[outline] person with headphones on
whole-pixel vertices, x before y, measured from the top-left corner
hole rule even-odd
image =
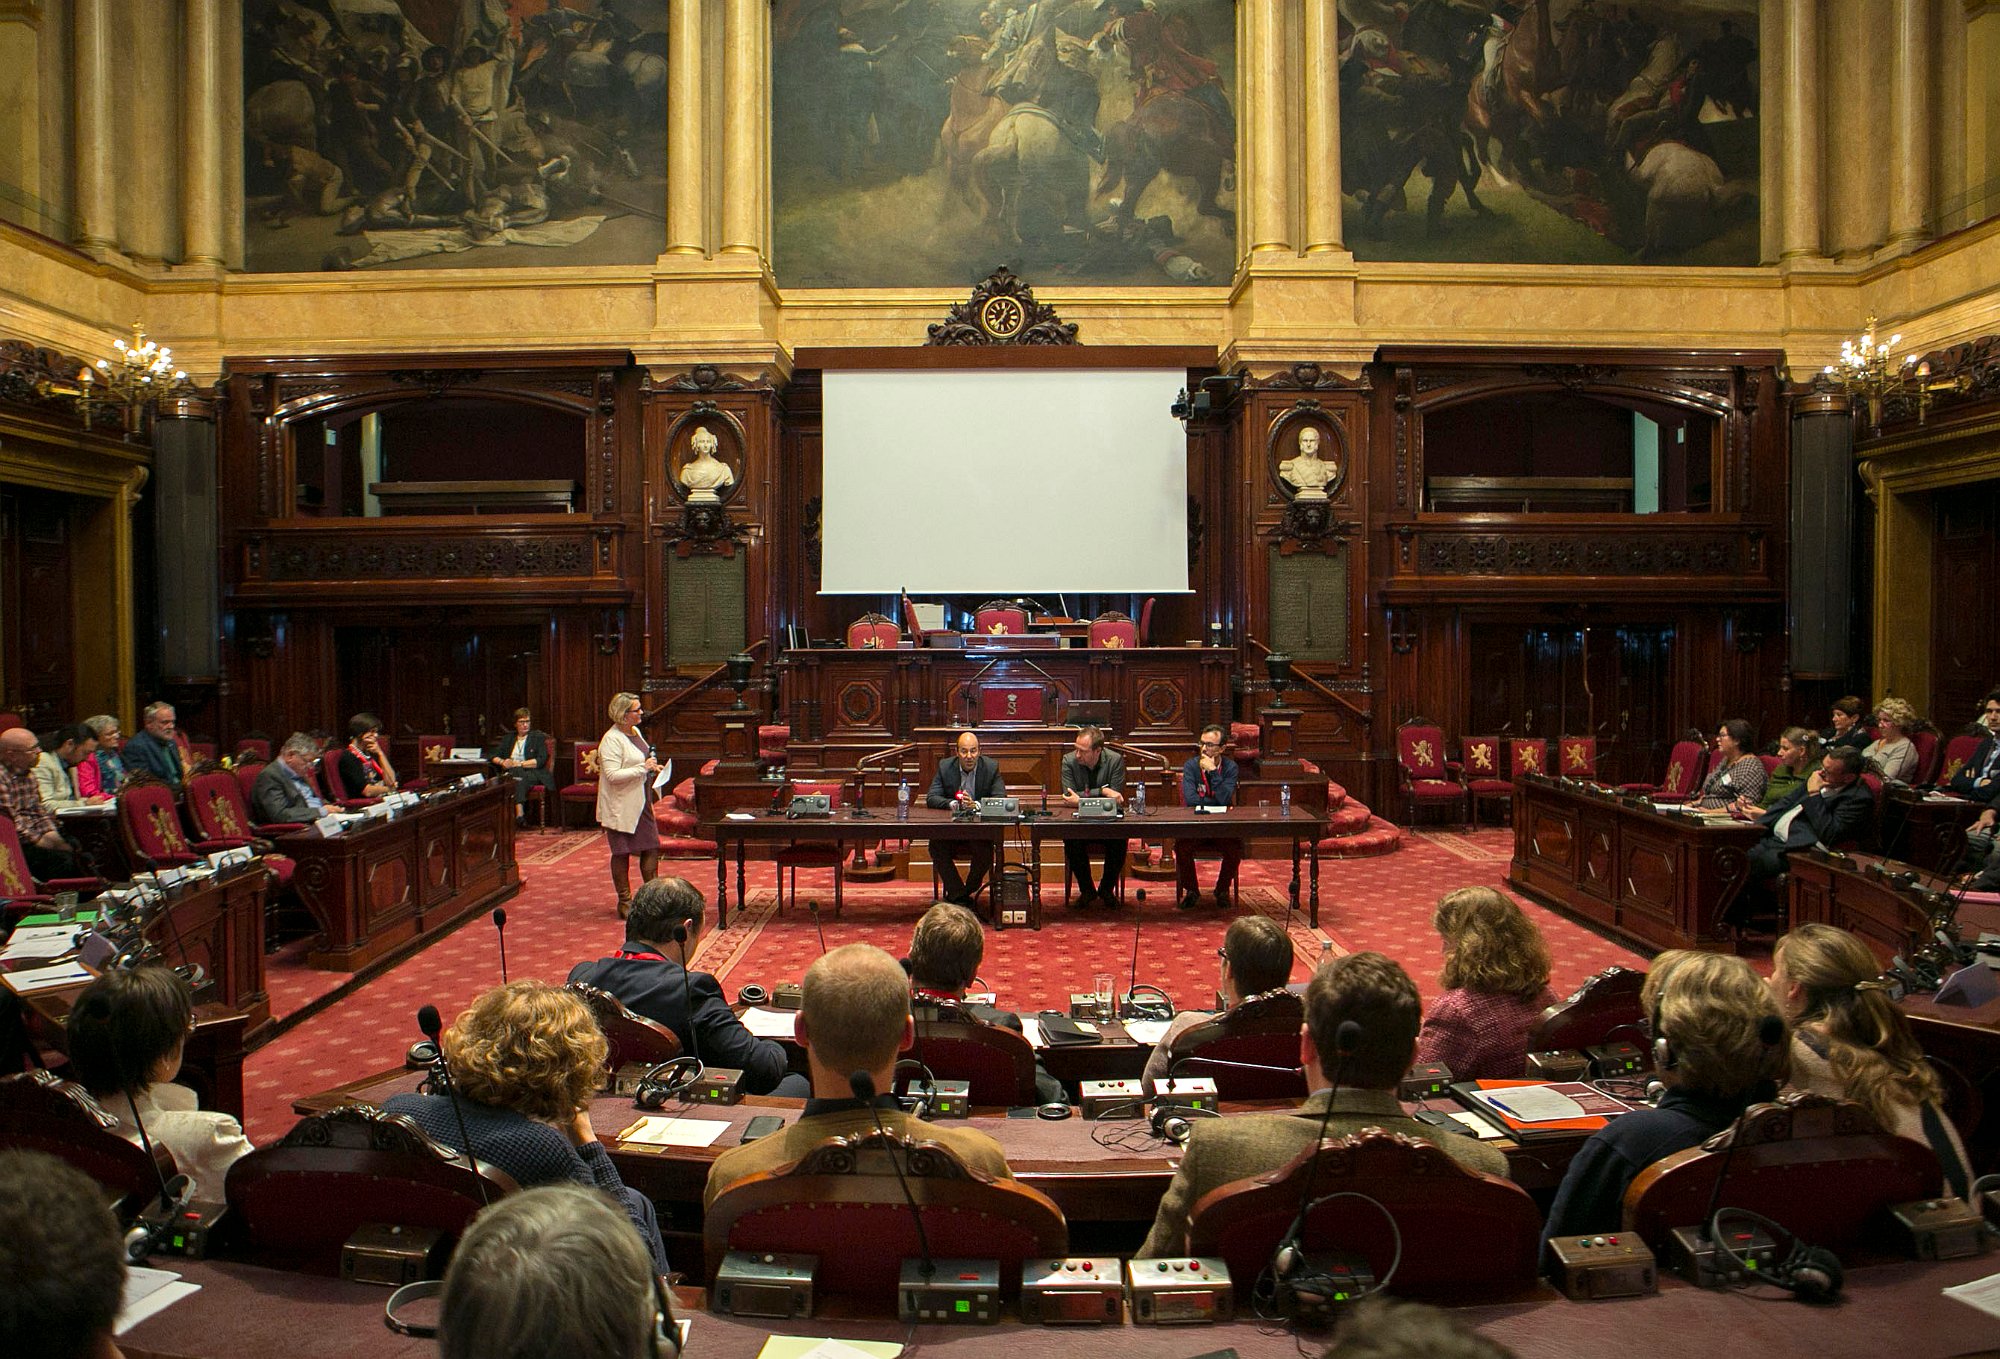
[[[1697,1146],[1730,1125],[1750,1104],[1772,1100],[1790,1071],[1790,1044],[1785,1022],[1768,987],[1741,957],[1671,949],[1657,956],[1642,989],[1642,1003],[1650,1013],[1657,1077],[1665,1088],[1657,1106],[1621,1115],[1587,1140],[1570,1163],[1550,1209],[1543,1238],[1621,1230],[1624,1193],[1641,1171],[1672,1153]]]

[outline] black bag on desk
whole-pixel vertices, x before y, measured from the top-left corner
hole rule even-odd
[[[1044,1011],[1038,1017],[1038,1022],[1047,1043],[1050,1047],[1097,1043],[1102,1041],[1100,1033],[1084,1029],[1071,1018],[1052,1011]]]

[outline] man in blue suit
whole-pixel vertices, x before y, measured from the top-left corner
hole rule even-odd
[[[1755,821],[1771,832],[1748,851],[1748,866],[1754,880],[1767,883],[1784,873],[1788,853],[1817,844],[1831,847],[1858,835],[1873,815],[1873,794],[1858,780],[1865,763],[1859,751],[1845,746],[1827,750],[1820,768],[1791,793],[1765,810]]]

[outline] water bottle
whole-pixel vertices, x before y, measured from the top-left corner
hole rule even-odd
[[[1281,816],[1289,818],[1291,805],[1291,791],[1288,783],[1281,785],[1280,800]]]
[[[911,797],[911,789],[908,779],[904,778],[899,784],[897,792],[897,820],[902,821],[907,821],[909,816]]]
[[[1142,781],[1137,787],[1133,801],[1133,807],[1136,815],[1146,815],[1146,787]]]

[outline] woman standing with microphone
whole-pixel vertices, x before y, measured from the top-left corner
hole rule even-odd
[[[629,914],[631,898],[629,859],[635,854],[639,857],[642,881],[651,881],[657,874],[661,845],[652,807],[650,779],[661,768],[638,728],[644,709],[638,695],[622,691],[611,700],[607,712],[614,725],[602,736],[598,749],[599,769],[596,819],[607,831],[610,854],[610,871],[617,897],[617,914],[622,920]]]

